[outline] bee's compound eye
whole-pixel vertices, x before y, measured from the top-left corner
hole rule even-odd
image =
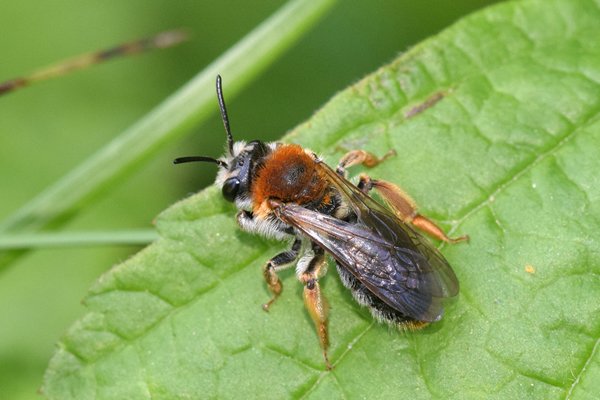
[[[225,181],[222,188],[222,193],[224,197],[227,201],[233,202],[239,190],[240,184],[240,182],[238,178],[230,178]]]

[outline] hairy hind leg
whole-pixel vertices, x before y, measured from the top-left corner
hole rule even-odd
[[[449,238],[443,230],[434,222],[425,216],[418,213],[416,202],[398,186],[390,182],[379,180],[374,180],[366,175],[361,175],[358,187],[363,193],[367,193],[374,187],[384,200],[400,219],[407,223],[411,224],[416,228],[440,240],[450,243],[455,243],[468,240],[468,236],[466,235],[456,238]],[[346,168],[356,165],[363,165],[370,168],[375,166],[397,153],[392,149],[380,158],[364,150],[352,150],[345,154],[339,161],[336,171],[339,175],[344,176]]]
[[[369,192],[373,188],[380,194],[383,199],[402,221],[412,224],[416,228],[438,239],[448,243],[455,243],[468,240],[468,236],[466,235],[455,238],[449,238],[443,230],[434,222],[425,216],[418,213],[416,202],[398,186],[390,182],[379,180],[375,180],[363,174],[359,178],[358,188],[365,193]]]
[[[326,366],[328,370],[332,369],[327,352],[329,345],[328,330],[327,326],[328,322],[328,311],[329,307],[325,298],[322,294],[318,280],[326,273],[326,261],[324,251],[315,245],[312,250],[302,257],[298,264],[297,271],[298,278],[304,285],[303,295],[305,305],[315,325]]]

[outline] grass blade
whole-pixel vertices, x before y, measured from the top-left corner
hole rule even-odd
[[[110,184],[132,172],[164,145],[176,139],[217,110],[214,98],[214,78],[219,73],[226,79],[229,99],[236,94],[297,40],[334,4],[336,0],[292,0],[202,71],[187,84],[168,98],[143,118],[65,176],[22,207],[0,224],[0,233],[37,230],[46,227],[56,227],[75,215],[81,206],[95,197]],[[0,254],[0,270],[10,264],[22,251],[13,251]]]
[[[145,245],[157,239],[158,235],[154,229],[141,229],[139,230],[115,231],[95,231],[73,232],[41,233],[31,233],[4,235],[0,235],[0,249],[5,250],[17,249],[69,247],[82,246],[105,246],[122,245],[126,246],[135,245]]]

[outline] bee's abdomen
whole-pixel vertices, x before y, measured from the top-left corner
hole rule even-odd
[[[401,313],[388,305],[372,293],[350,272],[341,266],[336,262],[337,270],[342,282],[351,292],[356,301],[361,305],[367,307],[375,319],[388,324],[404,328],[417,329],[428,324],[416,320]]]

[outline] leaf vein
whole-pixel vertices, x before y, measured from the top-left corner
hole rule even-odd
[[[574,390],[576,388],[585,372],[592,361],[597,351],[600,346],[600,338],[598,338],[595,343],[591,351],[589,356],[584,363],[572,384],[571,385],[565,397],[565,400],[570,400]]]
[[[498,182],[494,186],[490,188],[490,194],[477,204],[467,207],[461,213],[464,215],[458,219],[450,230],[450,234],[454,233],[459,227],[473,215],[485,207],[493,203],[500,194],[510,187],[522,177],[536,166],[549,157],[553,155],[566,144],[573,139],[573,137],[583,131],[586,123],[592,120],[597,116],[599,111],[597,109],[581,122],[579,126],[569,132],[561,137],[546,150],[522,165],[519,169],[505,179]]]
[[[369,330],[374,326],[375,322],[373,320],[364,330],[358,333],[355,337],[350,340],[346,346],[346,350],[342,353],[338,359],[333,363],[333,367],[335,368],[361,339],[362,339]],[[330,371],[323,371],[319,376],[312,386],[309,388],[301,395],[300,399],[304,399],[313,391],[314,391],[327,374],[334,374]]]

